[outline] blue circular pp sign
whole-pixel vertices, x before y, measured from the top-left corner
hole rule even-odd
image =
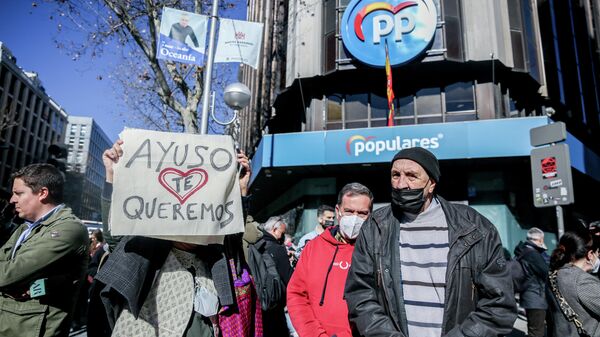
[[[387,43],[391,65],[400,65],[410,61],[419,55],[430,45],[435,33],[437,22],[437,10],[433,0],[388,0],[384,2],[380,0],[352,0],[345,11],[342,20],[341,34],[345,47],[356,59],[369,65],[383,67],[385,63],[385,47]]]

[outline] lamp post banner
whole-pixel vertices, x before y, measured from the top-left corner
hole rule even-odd
[[[210,243],[221,242],[224,235],[243,232],[244,226],[239,185],[236,155],[231,137],[223,135],[200,135],[162,132],[136,129],[126,129],[119,135],[123,142],[123,155],[114,168],[114,182],[111,207],[110,226],[112,235],[140,235],[193,243]]]
[[[254,22],[226,19],[220,19],[219,32],[216,52],[214,62],[218,63],[235,62],[240,62],[251,66],[256,69],[258,69],[260,51],[262,42],[263,24]]]
[[[200,65],[204,65],[204,59],[208,21],[208,16],[198,14],[179,10],[171,8],[164,7],[162,13],[160,29],[157,44],[157,58],[179,62]]]

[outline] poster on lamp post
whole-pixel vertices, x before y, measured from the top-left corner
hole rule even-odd
[[[256,69],[258,69],[260,51],[262,42],[263,24],[254,22],[226,19],[220,19],[218,40],[214,62],[218,63],[237,62],[246,64]]]
[[[208,16],[188,12],[166,7],[164,7],[162,13],[160,29],[157,44],[157,58],[173,61],[198,65],[204,65],[204,59],[208,20]]]
[[[231,136],[222,135],[198,135],[186,133],[174,133],[135,129],[126,129],[119,135],[123,142],[123,155],[114,166],[114,178],[110,220],[111,235],[139,235],[192,243],[219,243],[225,235],[243,232],[244,226],[239,185],[236,154]]]

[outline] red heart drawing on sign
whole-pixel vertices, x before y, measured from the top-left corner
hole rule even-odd
[[[176,197],[182,205],[190,197],[207,183],[208,179],[208,174],[205,170],[198,168],[191,169],[184,173],[184,172],[174,168],[165,168],[160,173],[158,179],[160,183],[165,189]],[[169,181],[173,183],[172,185],[167,181],[167,176],[175,176]],[[189,187],[186,185],[191,184]]]

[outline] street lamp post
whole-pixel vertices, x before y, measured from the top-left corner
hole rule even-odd
[[[235,123],[233,127],[233,134],[232,134],[236,148],[239,148],[239,132],[240,124],[238,116],[241,109],[245,108],[249,104],[251,97],[251,93],[248,87],[242,83],[238,82],[229,85],[225,88],[224,93],[224,100],[228,107],[234,110],[234,115],[233,119],[229,122],[227,124]]]
[[[210,28],[208,52],[205,73],[203,91],[202,114],[201,119],[200,134],[207,134],[208,126],[208,121],[209,105],[211,89],[211,81],[214,58],[215,50],[215,45],[216,27],[218,16],[218,10],[219,0],[213,0],[212,5],[212,11],[210,21]]]

